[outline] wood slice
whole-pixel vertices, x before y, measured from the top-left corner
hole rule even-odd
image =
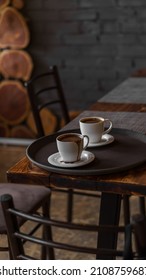
[[[9,5],[10,1],[11,0],[0,0],[0,10],[4,8]]]
[[[0,83],[0,120],[1,120],[10,125],[14,125],[18,124],[23,121],[27,117],[29,110],[29,103],[27,91],[22,85],[20,82],[16,81],[5,80]]]
[[[50,134],[56,131],[56,129],[58,122],[57,117],[49,110],[45,108],[43,109],[42,109],[40,114],[41,116],[42,121],[43,119],[43,127],[45,132],[45,136],[46,135]],[[37,135],[37,131],[34,120],[32,112],[30,112],[29,116],[28,114],[27,123],[28,127],[36,134],[34,135]]]
[[[8,126],[4,123],[0,122],[0,137],[9,137],[9,135],[10,135]]]
[[[15,9],[11,7],[7,7],[1,11],[0,20],[0,47],[3,48],[10,48],[19,49],[27,47],[27,44],[28,46],[30,40],[30,36],[28,28],[25,20],[23,16]]]
[[[11,5],[15,8],[19,10],[23,8],[24,6],[24,1],[22,0],[11,0]]]
[[[21,79],[25,81],[29,80],[31,76],[33,67],[33,63],[31,58],[29,54],[25,51],[21,50],[5,50],[0,53],[0,71],[4,78],[16,78]]]
[[[25,125],[20,125],[16,126],[12,127],[12,128],[10,132],[10,136],[14,138],[20,138],[31,139],[35,138],[35,134]]]

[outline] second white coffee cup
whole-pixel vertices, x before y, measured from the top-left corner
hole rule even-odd
[[[79,161],[81,157],[82,151],[86,149],[88,145],[89,141],[89,137],[88,136],[76,133],[67,133],[59,135],[56,139],[57,145],[57,147],[59,152],[61,156],[62,161],[68,163]]]
[[[80,130],[83,135],[87,135],[89,138],[89,143],[96,143],[100,142],[103,135],[104,134],[106,134],[110,132],[112,128],[112,121],[108,119],[105,119],[101,117],[96,117],[92,116],[94,117],[88,117],[82,118],[79,120]],[[107,123],[108,127],[106,130],[105,127]]]

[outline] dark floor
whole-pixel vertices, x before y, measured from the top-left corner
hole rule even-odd
[[[96,198],[83,196],[75,196],[74,205],[74,218],[76,222],[87,223],[92,224],[97,222],[100,204],[100,200]],[[25,155],[26,147],[17,147],[13,146],[1,145],[0,148],[0,182],[7,182],[6,175],[6,171],[20,159]],[[64,230],[57,231],[59,230],[54,230],[53,233],[55,238],[63,241],[63,240],[71,242],[76,242],[81,245],[87,244],[90,246],[96,246],[96,241],[97,237],[96,234],[83,232],[85,234],[78,232],[74,233],[74,232],[68,230],[66,233]],[[53,192],[52,201],[52,205],[51,209],[53,218],[65,218],[65,214],[66,204],[65,194],[61,194],[59,193]],[[94,255],[83,254],[73,253],[57,250],[56,253],[56,259],[76,259],[74,260],[81,259],[95,259]],[[31,252],[32,256],[36,256],[39,252],[39,247],[27,245],[27,249]],[[131,205],[133,213],[137,212],[137,200],[135,197],[131,197]],[[122,249],[123,247],[123,235],[119,236],[118,247]],[[0,259],[8,259],[7,253],[0,253]],[[3,246],[5,244],[6,240],[4,236],[1,236],[0,242]],[[123,221],[122,213],[123,212],[121,209],[121,225]],[[30,226],[30,224],[26,226]]]

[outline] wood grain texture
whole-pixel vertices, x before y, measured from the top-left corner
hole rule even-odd
[[[29,101],[28,98],[27,91],[24,87],[19,81],[11,80],[5,80],[0,83],[0,120],[1,120],[10,125],[16,125],[25,120],[27,116],[30,109]],[[7,106],[4,105],[7,104]]]
[[[104,102],[97,102],[95,103],[89,107],[90,110],[105,111],[116,111],[123,112],[121,111],[130,112],[146,112],[146,104],[138,104],[124,103],[120,103]]]
[[[19,49],[26,48],[28,45],[30,40],[30,36],[28,27],[24,18],[17,10],[11,7],[7,7],[4,9],[2,9],[0,19],[0,47],[2,48],[6,48]]]
[[[0,0],[0,10],[1,10],[7,6],[9,5],[10,1],[11,0]]]
[[[21,79],[24,81],[30,80],[32,72],[33,68],[33,63],[31,57],[26,51],[22,50],[5,50],[0,53],[0,71],[4,78],[7,79],[12,78],[17,79]]]

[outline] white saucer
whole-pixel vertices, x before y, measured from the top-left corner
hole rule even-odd
[[[67,163],[63,162],[62,161],[60,154],[61,153],[56,153],[51,155],[50,157],[49,155],[48,162],[51,164],[58,167],[72,168],[81,166],[86,165],[93,161],[95,157],[96,156],[92,153],[88,151],[83,151],[81,157],[80,161],[71,163]]]
[[[89,141],[88,147],[95,147],[102,146],[112,143],[114,141],[114,137],[112,135],[108,134],[104,134],[102,137],[100,142],[96,143],[90,143]]]

